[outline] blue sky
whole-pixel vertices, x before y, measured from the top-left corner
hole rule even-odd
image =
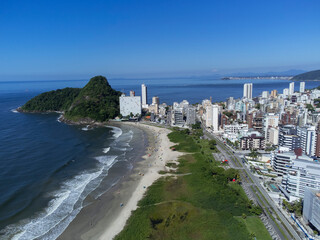
[[[122,0],[60,1],[38,0],[40,1],[0,0],[0,80],[71,79],[85,79],[97,74],[102,74],[108,77],[150,77],[208,75],[218,73],[284,71],[290,69],[312,70],[320,68],[320,0],[302,0],[270,0],[266,1],[232,0],[211,1],[165,0],[128,1]]]

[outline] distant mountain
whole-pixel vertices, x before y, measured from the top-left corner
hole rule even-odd
[[[311,71],[300,74],[293,77],[292,80],[298,81],[311,80],[320,80],[320,70],[313,70],[315,71]]]
[[[90,80],[85,87],[81,89],[77,88],[67,88],[43,93],[31,99],[18,110],[24,112],[49,112],[58,111],[63,112],[63,121],[74,123],[86,123],[103,122],[113,118],[119,115],[119,97],[121,93],[113,89],[109,84],[106,78],[102,76],[97,76],[90,79]]]

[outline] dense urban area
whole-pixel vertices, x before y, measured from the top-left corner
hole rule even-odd
[[[147,86],[143,83],[141,87],[142,96],[136,96],[134,91],[130,91],[129,97],[123,94],[120,98],[120,120],[141,120],[164,126],[195,129],[203,128],[204,132],[203,138],[215,140],[219,153],[214,153],[214,158],[232,168],[239,169],[242,180],[242,187],[250,200],[257,204],[263,209],[262,220],[273,238],[297,239],[301,238],[312,239],[319,239],[320,223],[320,164],[318,160],[320,156],[320,127],[318,123],[320,115],[320,89],[305,89],[305,82],[292,82],[280,93],[276,90],[270,91],[263,91],[260,96],[254,97],[252,93],[254,87],[252,83],[246,83],[243,87],[243,95],[241,99],[228,98],[226,102],[219,102],[213,103],[211,98],[202,100],[202,103],[190,104],[186,99],[179,103],[175,101],[171,107],[165,103],[160,103],[159,97],[153,95],[151,105],[147,101]],[[299,91],[295,92],[295,84],[299,84]]]

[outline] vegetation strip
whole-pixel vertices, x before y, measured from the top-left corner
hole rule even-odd
[[[176,173],[182,174],[192,173],[187,175],[164,176],[149,187],[143,199],[139,202],[138,207],[128,220],[124,230],[114,239],[237,239],[272,239],[258,216],[263,212],[261,208],[255,205],[247,197],[240,185],[240,175],[238,170],[230,168],[224,169],[221,164],[213,159],[212,152],[217,152],[215,141],[200,139],[201,131],[195,130],[191,131],[174,129],[168,136],[171,141],[178,144],[173,147],[178,151],[186,152],[187,153],[179,158],[179,164],[176,169]]]

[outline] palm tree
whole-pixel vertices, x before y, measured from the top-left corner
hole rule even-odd
[[[250,157],[255,160],[256,160],[261,156],[261,152],[260,154],[259,152],[255,150],[251,150],[251,152],[247,155]]]

